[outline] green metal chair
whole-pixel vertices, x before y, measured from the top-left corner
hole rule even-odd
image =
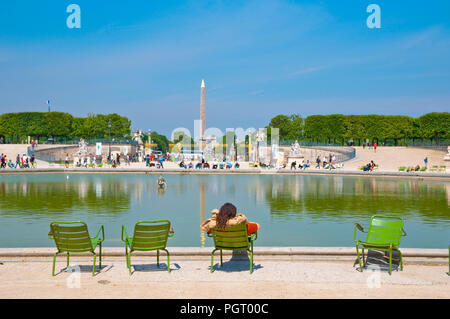
[[[128,236],[125,226],[123,224],[121,239],[125,244],[126,259],[127,267],[131,276],[131,253],[134,251],[148,251],[157,250],[157,265],[159,268],[159,251],[164,250],[167,254],[167,269],[170,273],[170,257],[169,252],[166,248],[168,238],[173,236],[173,230],[170,226],[170,222],[167,220],[159,220],[155,221],[140,221],[135,224],[134,233],[133,237]]]
[[[213,238],[215,247],[211,254],[211,267],[210,271],[213,272],[214,257],[214,253],[218,250],[220,250],[220,265],[222,266],[223,262],[222,251],[225,250],[245,250],[249,252],[250,256],[250,274],[252,273],[253,267],[253,243],[257,238],[257,232],[249,236],[247,233],[247,229],[246,222],[238,225],[232,226],[227,226],[223,229],[219,229],[213,228],[210,235],[208,232],[207,236]]]
[[[54,276],[55,268],[56,256],[61,253],[67,252],[67,268],[69,265],[69,257],[70,253],[92,252],[94,256],[93,263],[92,276],[95,272],[96,257],[95,248],[99,245],[99,265],[101,269],[102,249],[102,243],[104,240],[104,227],[101,225],[95,237],[90,238],[87,226],[84,222],[80,221],[67,222],[59,221],[53,221],[50,225],[50,231],[48,235],[50,239],[54,239],[58,251],[54,254],[53,261],[52,275]],[[99,236],[101,231],[101,239]]]
[[[399,253],[401,259],[399,259],[401,270],[403,270],[402,255],[399,249],[400,241],[402,236],[406,236],[406,233],[403,228],[404,220],[400,217],[393,216],[373,215],[371,219],[368,231],[364,231],[363,227],[357,223],[355,223],[354,234],[354,240],[356,244],[357,255],[361,271],[362,273],[363,268],[366,264],[364,257],[364,248],[389,252],[389,274],[392,274],[392,252],[395,251]],[[356,240],[356,231],[357,229],[367,234],[365,241]],[[362,250],[362,265],[359,251],[360,247]]]

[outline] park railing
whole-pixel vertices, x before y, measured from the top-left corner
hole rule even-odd
[[[336,158],[336,162],[339,163],[347,161],[352,159],[356,157],[356,152],[355,148],[346,146],[301,146],[302,148],[306,148],[323,151],[325,156],[329,153],[333,154]]]

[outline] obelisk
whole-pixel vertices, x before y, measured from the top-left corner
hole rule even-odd
[[[200,120],[201,124],[200,133],[200,139],[203,143],[205,136],[206,121],[205,110],[205,84],[204,80],[202,80],[201,87],[201,93],[200,112]]]

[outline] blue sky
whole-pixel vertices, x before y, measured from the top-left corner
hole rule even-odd
[[[206,83],[207,127],[230,128],[264,127],[274,115],[298,113],[302,115],[338,113],[349,114],[401,114],[415,116],[434,111],[450,111],[450,1],[354,0],[290,1],[251,0],[243,1],[121,1],[63,0],[37,1],[2,1],[0,5],[0,112],[21,111],[47,111],[45,101],[50,98],[53,109],[84,117],[88,112],[100,113],[116,112],[131,118],[134,128],[150,129],[169,135],[175,127],[185,127],[193,131],[193,121],[199,118],[200,86],[202,78]],[[69,29],[66,25],[66,6],[76,2],[81,8],[81,29]],[[376,2],[381,8],[381,29],[368,29],[366,6]]]

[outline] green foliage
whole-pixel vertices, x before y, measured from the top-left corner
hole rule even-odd
[[[151,143],[153,144],[157,144],[158,151],[159,150],[163,152],[169,151],[169,144],[171,144],[170,140],[165,136],[163,135],[161,135],[156,132],[151,132],[150,136],[151,138]],[[145,134],[142,139],[144,143],[148,142],[148,136],[149,135]]]
[[[268,138],[270,142],[271,138],[271,128],[279,128],[279,141],[289,141],[299,139],[301,138],[303,134],[304,122],[302,117],[297,114],[288,116],[286,115],[279,115],[271,119],[268,127],[267,125]]]
[[[450,113],[445,112],[443,113],[429,113],[422,116],[417,119],[419,130],[423,138],[434,138],[438,144],[440,138],[450,138]]]
[[[0,135],[9,137],[24,138],[28,136],[37,137],[48,136],[57,137],[81,137],[85,138],[94,137],[109,137],[109,131],[108,123],[111,119],[111,137],[116,137],[118,138],[129,135],[131,131],[131,122],[128,118],[113,114],[106,115],[89,113],[87,118],[74,118],[70,113],[56,112],[22,112],[20,113],[7,113],[0,115]]]
[[[193,138],[189,136],[183,131],[177,131],[173,133],[173,143],[176,144],[180,142],[182,143],[180,144],[193,144],[195,143]]]
[[[319,140],[329,142],[339,140],[347,140],[351,139],[358,140],[368,139],[372,141],[384,140],[389,139],[394,140],[396,145],[400,139],[411,138],[418,138],[422,139],[427,138],[434,139],[438,144],[440,138],[450,139],[450,113],[428,113],[416,119],[407,116],[391,115],[343,115],[339,114],[325,115],[312,115],[305,118],[304,125],[304,132],[303,136],[308,139]],[[280,115],[273,118],[269,125],[273,127],[279,127],[281,136],[285,138],[289,136],[289,125],[288,117],[284,115]]]
[[[46,128],[45,135],[50,136],[67,136],[70,134],[72,121],[72,115],[67,113],[57,112],[49,112],[43,114],[44,121]],[[30,131],[28,135],[37,135],[32,133],[34,131]]]

